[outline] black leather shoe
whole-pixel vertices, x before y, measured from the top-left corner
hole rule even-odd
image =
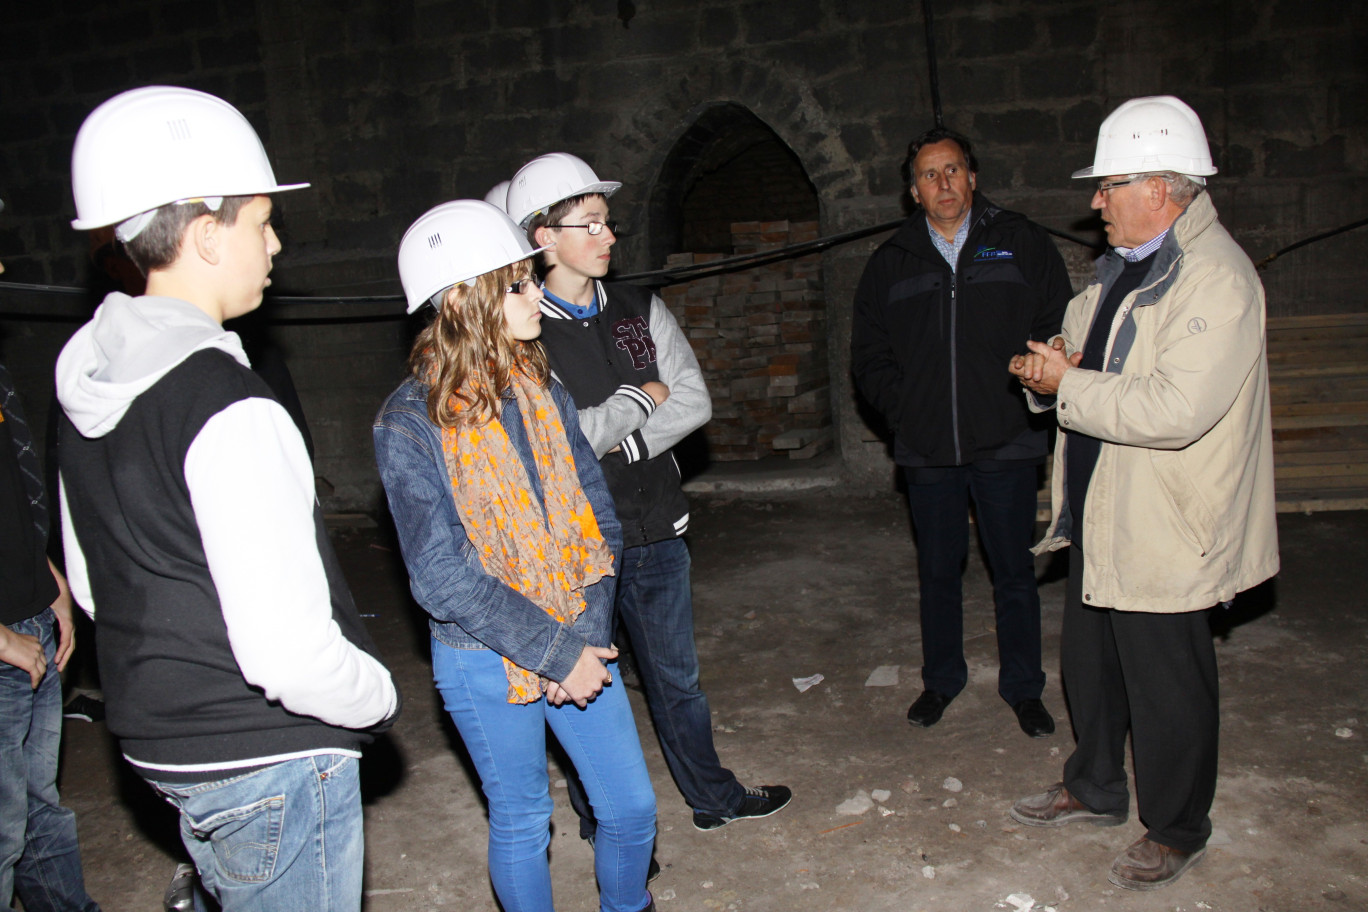
[[[907,714],[907,719],[912,725],[920,727],[930,727],[936,724],[941,718],[945,709],[953,699],[933,690],[925,690],[910,707]]]
[[[1049,736],[1055,732],[1055,721],[1039,699],[1028,699],[1019,702],[1012,707],[1017,717],[1020,727],[1025,734],[1033,738],[1039,738]]]

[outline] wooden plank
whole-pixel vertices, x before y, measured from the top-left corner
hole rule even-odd
[[[1271,406],[1272,414],[1275,419],[1281,416],[1312,416],[1319,415],[1330,416],[1353,415],[1361,413],[1368,413],[1368,400],[1339,401],[1319,401],[1275,404]]]
[[[1368,326],[1368,313],[1358,312],[1354,313],[1309,315],[1267,318],[1266,326],[1269,331],[1277,329],[1334,327],[1355,326]]]
[[[1277,416],[1273,416],[1273,428],[1275,432],[1284,429],[1335,427],[1349,427],[1368,426],[1368,412],[1353,414],[1306,414]]]
[[[1326,378],[1356,376],[1362,376],[1368,373],[1368,361],[1346,360],[1341,362],[1321,363],[1312,363],[1294,367],[1281,364],[1275,369],[1270,361],[1270,374],[1271,382],[1309,378]]]
[[[1295,492],[1290,492],[1285,496],[1280,493],[1276,505],[1277,513],[1306,513],[1334,511],[1359,510],[1368,509],[1368,491],[1345,491],[1329,497],[1321,497],[1314,494]]]
[[[1359,450],[1344,450],[1326,451],[1319,449],[1300,451],[1280,451],[1275,445],[1275,461],[1277,469],[1281,471],[1284,466],[1332,466],[1338,464],[1354,464],[1363,461],[1368,455],[1368,446]]]
[[[1275,458],[1284,453],[1293,452],[1317,452],[1344,449],[1360,449],[1368,447],[1368,427],[1313,427],[1303,428],[1275,428],[1273,433]]]
[[[1315,362],[1325,361],[1336,363],[1361,359],[1368,353],[1368,344],[1350,344],[1343,340],[1315,340],[1313,341],[1298,341],[1293,344],[1268,346],[1267,355],[1270,365],[1307,360]]]
[[[1328,475],[1317,477],[1287,477],[1281,473],[1275,473],[1275,488],[1281,485],[1301,490],[1314,491],[1337,491],[1352,488],[1363,488],[1368,485],[1368,475],[1362,472],[1354,475]]]
[[[1320,402],[1368,401],[1368,374],[1361,376],[1344,377],[1335,379],[1313,378],[1293,381],[1277,380],[1270,384],[1270,393],[1273,406]]]
[[[1344,345],[1363,345],[1365,339],[1368,339],[1368,327],[1338,327],[1331,330],[1321,330],[1311,331],[1301,330],[1286,332],[1265,332],[1264,336],[1271,350],[1287,346],[1304,345],[1317,342],[1340,342]]]

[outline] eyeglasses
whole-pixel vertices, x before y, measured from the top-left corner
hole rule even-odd
[[[1128,185],[1147,178],[1152,175],[1140,174],[1131,174],[1122,179],[1114,180],[1103,179],[1098,181],[1097,186],[1097,191],[1101,194],[1113,189]]]
[[[537,281],[532,277],[526,277],[517,280],[505,287],[505,293],[517,295],[523,294],[529,285],[535,286]]]
[[[618,234],[619,223],[615,221],[602,222],[600,221],[592,221],[588,223],[580,225],[568,225],[564,224],[548,225],[545,227],[552,228],[585,228],[590,236],[596,236],[602,233],[605,228],[614,235]]]

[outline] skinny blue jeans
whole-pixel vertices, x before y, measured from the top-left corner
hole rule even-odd
[[[285,761],[233,778],[189,784],[147,780],[165,799],[179,810],[182,840],[200,874],[203,890],[218,901],[224,912],[359,912],[361,907],[364,847],[358,760],[343,754],[323,754]]]
[[[31,619],[8,625],[11,631],[37,638],[43,645],[48,663],[46,674],[35,691],[29,672],[0,661],[0,910],[9,910],[11,897],[17,892],[27,912],[98,912],[98,907],[85,891],[74,811],[60,806],[56,784],[62,718],[60,674],[53,663],[55,652],[55,618],[50,608]]]
[[[640,912],[650,903],[646,875],[655,834],[656,802],[624,687],[616,679],[582,710],[569,701],[556,708],[543,699],[531,704],[507,703],[508,684],[501,657],[491,649],[456,649],[432,639],[434,681],[478,771],[489,806],[488,867],[493,886],[505,912],[550,912],[554,910],[547,854],[553,803],[549,793],[545,737],[548,725],[574,766],[586,789],[599,822],[595,847],[595,866],[602,912]]]

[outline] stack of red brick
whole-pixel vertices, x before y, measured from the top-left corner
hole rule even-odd
[[[792,458],[806,458],[830,447],[832,441],[825,309],[819,255],[812,254],[665,288],[661,294],[693,345],[712,396],[714,418],[705,429],[711,459],[722,461],[754,460],[786,450]],[[736,255],[771,250],[817,238],[817,222],[738,222],[730,226]],[[681,253],[668,258],[671,267],[715,261],[723,255]]]

